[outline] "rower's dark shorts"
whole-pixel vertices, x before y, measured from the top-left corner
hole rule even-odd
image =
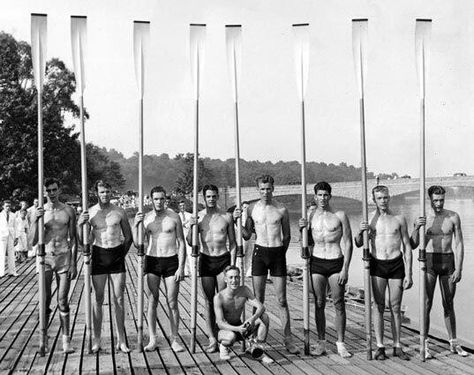
[[[199,273],[200,277],[215,277],[224,271],[226,267],[231,264],[231,256],[229,251],[223,254],[218,256],[211,256],[204,254],[200,253],[199,266]]]
[[[455,269],[454,257],[454,253],[426,253],[426,259],[427,273],[434,276],[449,276],[453,274]]]
[[[405,268],[403,258],[402,254],[394,259],[384,260],[378,260],[372,256],[370,262],[370,275],[375,276],[386,279],[404,279],[405,275]]]
[[[255,245],[253,253],[252,266],[252,276],[267,276],[269,270],[271,276],[283,277],[287,275],[286,258],[286,252],[283,246],[277,247],[264,247],[259,245]]]
[[[174,255],[169,257],[158,257],[145,255],[144,273],[150,273],[159,277],[167,278],[174,275],[178,269],[179,265],[178,255]]]
[[[344,256],[334,259],[325,259],[311,256],[310,263],[310,270],[311,274],[319,274],[324,276],[327,278],[336,273],[338,273],[342,271],[344,260]]]
[[[125,253],[123,244],[113,248],[104,248],[97,246],[93,245],[92,250],[91,275],[122,273],[126,271],[125,266]]]

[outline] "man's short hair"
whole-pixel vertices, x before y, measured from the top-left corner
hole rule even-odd
[[[372,196],[375,200],[375,193],[380,192],[387,192],[385,193],[389,194],[389,190],[387,186],[381,185],[376,185],[372,190]]]
[[[60,183],[58,179],[53,177],[49,177],[44,180],[44,186],[46,187],[55,184],[57,184],[58,188],[60,187]]]
[[[211,191],[215,191],[218,195],[219,193],[218,187],[212,184],[207,184],[203,187],[202,191],[203,195],[204,198],[206,196],[206,192],[209,190]]]
[[[181,200],[180,199],[179,204],[185,204],[186,203],[185,200]]]
[[[95,181],[94,188],[97,193],[100,186],[101,187],[108,189],[112,189],[111,185],[109,183],[102,180]]]
[[[270,183],[273,187],[274,185],[274,180],[272,176],[268,175],[263,175],[256,178],[256,184],[258,188],[260,184],[261,183],[265,184],[266,183]]]
[[[431,200],[433,194],[439,195],[443,195],[447,192],[445,190],[442,186],[436,185],[432,185],[434,186],[430,186],[428,190],[428,194]]]
[[[243,201],[242,204],[242,206],[246,204],[249,205],[250,205],[249,201]]]
[[[225,275],[230,271],[235,270],[239,271],[238,272],[240,276],[240,270],[237,266],[233,265],[231,265],[227,266],[224,270],[224,275]]]
[[[315,184],[314,188],[314,192],[316,195],[318,190],[325,191],[327,191],[331,196],[332,189],[329,183],[325,182],[326,181],[322,181]]]
[[[6,204],[10,204],[11,205],[12,204],[11,200],[7,199],[3,201],[2,206]]]
[[[169,198],[166,195],[166,190],[161,186],[156,186],[152,188],[150,192],[150,197],[153,197],[153,194],[156,193],[163,193],[165,196],[167,200]]]

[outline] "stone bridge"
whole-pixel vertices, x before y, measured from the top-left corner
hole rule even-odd
[[[419,179],[396,179],[394,180],[380,180],[379,183],[388,187],[392,197],[419,190]],[[331,183],[333,196],[343,197],[361,201],[362,200],[361,181],[355,181],[353,182],[341,182]],[[430,177],[426,178],[426,185],[427,189],[431,185],[440,185],[446,187],[474,187],[474,176],[454,176],[449,177]],[[274,192],[274,197],[301,194],[301,185],[276,185]],[[222,206],[227,207],[235,204],[236,193],[234,188],[229,187],[225,188],[220,188],[220,200]],[[253,201],[259,199],[259,195],[255,186],[250,187],[241,187],[241,197],[242,201]],[[376,180],[371,178],[368,182],[369,199],[371,190],[376,184]],[[307,191],[309,195],[313,194],[314,183],[307,185]],[[202,195],[200,195],[200,200],[202,203]]]

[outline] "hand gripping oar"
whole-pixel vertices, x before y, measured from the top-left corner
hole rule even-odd
[[[31,14],[31,47],[33,70],[34,80],[37,91],[38,115],[38,197],[39,204],[37,208],[43,208],[43,195],[44,177],[43,173],[44,169],[43,160],[43,117],[42,102],[43,84],[46,66],[46,60],[47,46],[46,42],[47,34],[47,15],[43,14]],[[39,271],[38,275],[39,281],[39,317],[40,337],[39,350],[40,356],[44,356],[46,351],[47,341],[46,302],[45,275],[45,255],[44,232],[44,217],[40,217],[38,221],[38,246],[37,255],[39,258]]]
[[[356,78],[359,92],[360,118],[361,161],[362,191],[362,203],[363,219],[366,223],[368,219],[367,186],[366,148],[365,139],[365,110],[364,97],[367,66],[367,58],[366,51],[368,28],[368,19],[352,19],[352,26],[353,49]],[[370,254],[368,236],[367,231],[363,231],[363,250],[364,272],[364,289],[365,311],[366,346],[367,354],[367,359],[372,360],[371,306],[371,291],[370,268]]]
[[[416,64],[418,76],[420,95],[420,190],[420,216],[425,217],[425,112],[426,82],[426,73],[428,68],[429,58],[429,47],[432,21],[428,19],[417,19],[415,32]],[[420,342],[420,357],[421,361],[425,361],[426,318],[426,261],[425,238],[425,228],[424,226],[419,229],[419,284],[419,299]]]
[[[235,171],[236,197],[236,207],[240,207],[241,203],[240,172],[240,153],[238,104],[240,89],[241,63],[242,25],[225,25],[226,35],[226,40],[228,68],[234,103],[234,127]],[[240,216],[237,220],[237,229],[236,234],[237,250],[236,254],[241,277],[241,285],[245,285],[245,278],[244,253],[242,235],[242,221]],[[242,321],[245,321],[245,309],[242,314]],[[242,342],[242,349],[245,350],[245,339]]]
[[[138,170],[138,181],[139,203],[138,211],[143,214],[143,103],[145,80],[145,61],[148,50],[150,27],[150,22],[144,21],[134,21],[134,37],[133,41],[135,70],[136,79],[138,88],[139,110],[139,154],[138,159],[139,163]],[[138,236],[137,240],[138,244],[138,305],[137,307],[138,329],[137,350],[143,352],[143,334],[144,286],[144,266],[143,221],[138,226]]]
[[[190,59],[192,75],[194,99],[195,103],[195,130],[194,132],[195,138],[193,176],[193,216],[197,218],[198,214],[198,177],[199,137],[199,101],[203,70],[204,48],[206,24],[190,24]],[[193,260],[192,264],[191,307],[191,337],[190,348],[192,353],[195,353],[196,335],[197,295],[197,268],[199,252],[198,240],[198,226],[197,224],[192,227],[192,254]]]
[[[293,24],[294,38],[294,49],[297,87],[299,99],[301,103],[301,180],[302,188],[301,192],[302,210],[302,217],[307,220],[306,195],[307,197],[306,182],[306,168],[305,123],[305,96],[308,79],[309,67],[309,24]],[[303,316],[304,338],[304,353],[309,356],[310,349],[309,328],[310,323],[309,304],[309,270],[308,270],[310,254],[308,244],[308,231],[306,227],[302,229],[301,256],[304,262],[303,267]]]
[[[84,108],[83,96],[85,88],[85,53],[87,37],[87,18],[84,16],[71,16],[71,38],[73,62],[76,84],[76,89],[80,96],[80,122],[81,126],[80,137],[81,159],[81,180],[82,202],[83,211],[88,211],[88,196],[87,173],[86,143],[85,139]],[[86,337],[86,347],[89,354],[91,353],[92,337],[91,302],[91,270],[90,266],[91,262],[91,248],[89,240],[89,223],[83,224],[83,253],[84,271],[85,299]]]

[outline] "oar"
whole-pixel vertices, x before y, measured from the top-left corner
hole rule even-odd
[[[429,48],[432,22],[431,19],[417,19],[415,32],[416,64],[419,84],[420,102],[420,197],[420,216],[425,217],[425,108],[426,86],[426,76],[429,60]],[[426,261],[425,238],[425,227],[423,226],[419,231],[420,240],[419,245],[419,299],[420,342],[420,357],[421,361],[425,362],[426,317],[426,307],[425,303],[426,297]]]
[[[43,163],[43,119],[42,100],[43,84],[46,66],[46,60],[47,46],[46,42],[47,34],[47,15],[43,14],[31,14],[31,47],[33,70],[34,80],[37,91],[38,115],[38,194],[39,208],[43,208],[43,195],[44,177],[43,172],[44,168]],[[39,271],[38,275],[39,281],[39,315],[40,337],[39,350],[40,356],[44,356],[47,349],[46,295],[45,282],[45,255],[44,232],[44,218],[40,217],[38,221],[38,243]]]
[[[303,219],[307,219],[307,210],[306,206],[307,202],[306,198],[307,194],[306,185],[306,166],[305,107],[305,95],[308,81],[309,63],[309,24],[293,24],[294,38],[295,45],[294,52],[295,56],[296,79],[299,99],[301,103],[301,185],[302,183],[301,198],[302,202],[301,206]],[[310,323],[309,304],[309,272],[308,268],[310,255],[308,245],[308,231],[306,227],[302,229],[301,256],[304,262],[303,267],[303,317],[304,339],[304,351],[307,356],[310,351],[309,327]]]
[[[240,208],[241,202],[240,175],[240,165],[239,167],[240,155],[239,126],[239,107],[238,107],[240,88],[241,64],[241,55],[242,29],[241,25],[225,25],[226,35],[227,57],[228,64],[228,68],[231,84],[234,103],[234,115],[235,169],[236,199],[236,206]],[[241,285],[245,285],[245,276],[244,253],[242,235],[242,221],[240,216],[237,220],[237,229],[236,234],[238,266],[240,270],[241,280]],[[242,321],[245,321],[245,309],[242,314]],[[242,349],[245,350],[245,339],[242,342]]]
[[[198,183],[199,131],[199,102],[201,85],[203,70],[203,60],[206,24],[190,24],[190,58],[192,74],[194,99],[195,103],[195,130],[194,132],[195,138],[193,176],[193,214],[197,219],[198,213]],[[196,335],[197,296],[197,268],[199,252],[198,240],[198,226],[197,224],[192,227],[192,254],[193,260],[192,267],[191,304],[191,340],[190,347],[192,353],[195,353]]]
[[[364,97],[367,66],[367,58],[366,51],[368,28],[368,19],[352,19],[352,26],[353,49],[356,79],[359,92],[360,118],[361,161],[362,191],[362,203],[363,219],[366,223],[368,219],[367,186],[366,148],[365,139],[365,110]],[[367,231],[363,231],[363,246],[364,278],[365,322],[367,359],[372,360],[371,306],[371,291],[370,268],[370,254],[368,236]]]
[[[145,80],[145,60],[148,52],[148,48],[150,29],[150,22],[146,21],[134,21],[134,54],[135,72],[138,89],[139,111],[139,150],[138,181],[139,203],[138,211],[143,214],[143,103]],[[144,264],[143,223],[142,221],[138,228],[138,300],[137,312],[138,322],[138,334],[137,351],[143,352],[143,334],[144,286]]]
[[[80,96],[80,117],[81,129],[80,136],[81,158],[81,178],[82,206],[84,211],[88,211],[88,196],[87,173],[86,143],[85,138],[84,109],[84,105],[83,96],[85,88],[85,50],[87,34],[86,30],[87,24],[87,18],[84,16],[71,16],[71,38],[73,62],[76,84],[76,89]],[[83,256],[84,266],[85,302],[86,334],[87,332],[86,346],[88,353],[91,353],[92,337],[91,306],[91,280],[90,276],[91,250],[89,239],[89,224],[85,223],[83,227]]]

